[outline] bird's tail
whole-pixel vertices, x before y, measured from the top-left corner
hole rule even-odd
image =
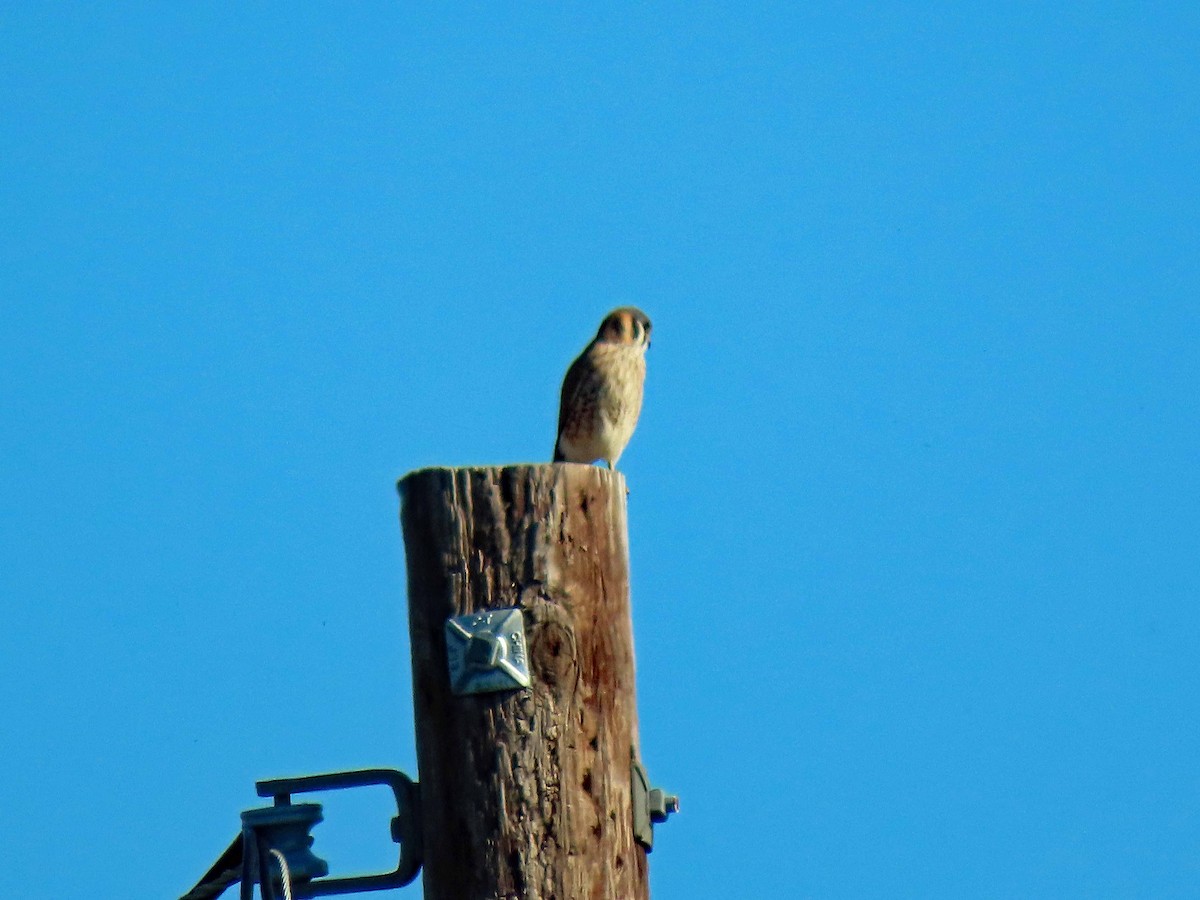
[[[552,461],[556,463],[561,462],[565,462],[566,460],[565,456],[562,451],[559,444],[556,442]]]

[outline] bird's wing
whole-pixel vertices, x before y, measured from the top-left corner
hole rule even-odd
[[[589,364],[587,359],[590,348],[590,344],[572,363],[569,367],[564,378],[561,390],[558,422],[555,439],[555,461],[563,461],[559,450],[558,439],[566,425],[567,412],[574,404],[576,395],[584,381],[584,376]]]

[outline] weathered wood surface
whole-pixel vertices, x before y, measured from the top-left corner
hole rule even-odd
[[[648,897],[647,859],[632,834],[631,759],[638,747],[628,565],[625,481],[619,473],[577,463],[498,468],[426,469],[409,474],[400,483],[407,568],[417,746],[424,838],[424,894],[427,900],[641,900]],[[459,697],[450,691],[443,623],[451,616],[513,606],[523,609],[532,678],[530,689]]]

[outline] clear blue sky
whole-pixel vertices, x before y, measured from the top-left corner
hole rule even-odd
[[[382,764],[415,771],[396,478],[417,467],[548,460],[561,375],[610,307],[636,302],[656,323],[643,421],[627,453],[642,744],[653,779],[683,795],[683,813],[661,829],[651,863],[654,898],[1197,897],[1200,893],[1199,479],[1200,9],[1195,3],[768,5],[27,4],[0,12],[0,523],[0,701],[4,879],[30,897],[176,898],[232,838],[257,778]],[[341,871],[387,865],[386,795],[330,802],[316,849]]]

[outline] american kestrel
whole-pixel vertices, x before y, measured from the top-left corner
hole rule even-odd
[[[637,423],[642,402],[645,373],[645,354],[650,345],[651,321],[640,309],[623,307],[610,312],[603,321],[596,336],[567,370],[562,387],[554,462],[590,463],[602,458],[612,470],[629,441]]]

